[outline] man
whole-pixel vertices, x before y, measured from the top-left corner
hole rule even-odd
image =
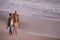
[[[14,26],[13,33],[17,34],[18,27],[20,26],[20,17],[18,13],[17,12],[16,10],[14,14],[13,13],[14,19]]]
[[[11,12],[9,15],[7,26],[7,29],[9,26],[9,34],[13,35],[12,34],[12,30],[13,32],[12,28],[13,24],[13,14]]]

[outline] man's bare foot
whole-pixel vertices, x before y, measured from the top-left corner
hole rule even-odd
[[[11,33],[9,33],[9,35],[14,35]]]

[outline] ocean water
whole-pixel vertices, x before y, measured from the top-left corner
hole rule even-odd
[[[44,19],[56,21],[60,21],[60,0],[0,0],[0,10],[6,10],[4,11],[14,12],[16,9],[20,14],[29,16],[36,17],[39,19],[41,18]]]

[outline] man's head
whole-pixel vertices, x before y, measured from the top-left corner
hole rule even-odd
[[[13,15],[11,14],[10,12],[9,16]]]
[[[13,16],[12,12],[11,14],[10,12],[9,16]]]

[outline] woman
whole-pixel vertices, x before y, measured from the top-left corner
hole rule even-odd
[[[14,19],[14,26],[13,33],[17,34],[18,27],[20,26],[20,18],[16,10],[14,14],[13,13]]]

